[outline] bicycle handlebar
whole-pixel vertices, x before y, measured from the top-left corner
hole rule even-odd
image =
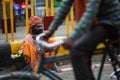
[[[62,40],[58,40],[52,43],[45,42],[44,40],[41,40],[41,37],[45,36],[45,33],[40,33],[42,34],[39,34],[36,38],[37,43],[45,47],[51,48],[59,45],[64,43],[64,41]]]

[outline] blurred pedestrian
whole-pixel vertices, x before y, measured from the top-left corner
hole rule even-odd
[[[24,18],[25,14],[25,4],[24,0],[13,0],[13,5],[14,13],[16,21],[16,22],[23,21],[25,20],[25,16]]]

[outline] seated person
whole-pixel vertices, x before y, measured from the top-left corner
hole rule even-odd
[[[35,36],[43,32],[43,26],[42,19],[41,18],[36,16],[33,16],[29,18],[29,34],[27,34],[23,42],[23,44],[20,50],[19,49],[19,53],[24,54],[22,55],[26,57],[26,63],[30,63],[31,67],[34,72],[37,72],[39,64],[41,58],[41,54],[39,50],[37,50],[38,46],[35,42],[35,40],[34,36]],[[51,53],[47,52],[46,51],[45,56],[50,56],[50,54]],[[46,64],[46,67],[50,68],[49,67],[53,65],[51,64]],[[51,39],[50,41],[53,42],[55,41]]]
[[[24,21],[25,17],[24,19],[25,13],[25,5],[24,0],[21,0],[20,2],[17,0],[13,0],[13,6],[15,18],[18,23],[19,20]]]

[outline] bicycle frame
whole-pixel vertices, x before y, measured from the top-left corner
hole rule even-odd
[[[101,78],[101,76],[104,64],[105,64],[105,60],[107,56],[107,53],[110,58],[112,63],[113,70],[115,71],[117,78],[117,80],[120,80],[118,74],[117,75],[117,70],[116,65],[118,64],[119,67],[120,67],[120,63],[119,65],[118,62],[119,63],[115,55],[116,53],[114,55],[113,51],[114,52],[112,48],[113,48],[113,45],[109,44],[112,43],[108,40],[107,42],[106,40],[104,44],[107,46],[103,49],[103,52],[102,50],[103,55],[102,59],[101,64],[98,75],[97,80],[100,80]],[[46,58],[44,56],[42,61],[41,59],[41,65],[38,65],[42,67],[39,67],[38,72],[38,73],[41,72],[50,78],[50,79],[55,80],[63,80],[61,78],[57,76],[53,73],[49,71],[49,70],[44,68],[43,65],[44,64],[46,60],[49,60]],[[58,42],[52,43],[54,44],[49,44],[41,40],[40,41],[40,37],[44,36],[45,34],[44,33],[39,35],[38,35],[36,39],[40,45],[41,44],[44,45],[46,47],[54,47],[56,45],[62,44],[65,42],[63,41],[62,40],[57,43]],[[55,58],[58,59],[56,58],[58,57],[55,57],[53,58],[51,58],[51,62],[55,62],[56,61]],[[42,70],[45,70],[49,73],[47,74],[48,73],[44,73],[46,72]]]
[[[120,63],[117,58],[117,56],[120,52],[119,50],[115,51],[114,49],[117,49],[117,47],[114,47],[113,44],[112,45],[110,41],[109,41],[105,43],[106,46],[104,50],[103,48],[103,55],[102,59],[101,64],[98,75],[97,80],[101,80],[101,76],[105,62],[107,55],[110,57],[112,66],[114,71],[115,71],[116,76],[117,80],[120,80],[119,76],[117,72],[117,66],[120,67]]]
[[[42,58],[40,62],[42,64],[39,65],[38,72],[36,73],[41,73],[48,77],[52,80],[63,80],[63,79],[50,70],[45,67],[44,65],[47,63],[51,63],[62,60],[66,60],[69,59],[69,55],[63,55],[59,56],[54,56],[48,57],[42,56]]]

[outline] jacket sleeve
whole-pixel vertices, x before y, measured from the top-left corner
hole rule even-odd
[[[87,31],[87,29],[92,22],[96,15],[99,9],[99,8],[101,1],[102,0],[88,0],[88,2],[86,10],[83,15],[80,21],[79,22],[77,28],[76,26],[74,30],[69,36],[69,37],[75,40],[77,39]]]
[[[62,25],[62,23],[64,20],[66,16],[69,12],[70,11],[70,7],[71,7],[74,1],[75,0],[62,0],[61,4],[56,14],[55,15],[53,22],[50,24],[49,30],[52,32],[54,32],[54,31],[58,29],[56,28],[58,28],[61,23]]]

